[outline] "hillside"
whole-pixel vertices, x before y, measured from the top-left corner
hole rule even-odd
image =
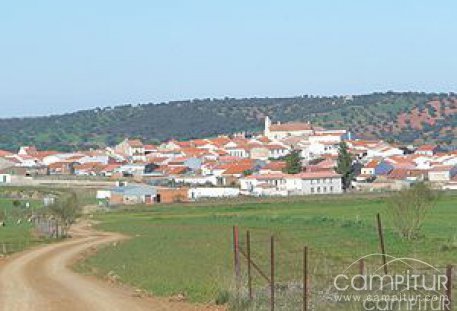
[[[268,115],[275,121],[305,120],[330,128],[347,128],[364,137],[380,137],[406,143],[434,142],[447,144],[456,143],[454,139],[457,129],[457,96],[448,94],[402,93],[387,92],[366,95],[322,97],[305,96],[286,98],[208,99],[181,101],[157,104],[147,104],[135,106],[128,105],[81,111],[67,114],[43,117],[0,119],[0,149],[14,150],[19,146],[25,144],[34,144],[43,149],[52,149],[67,150],[113,145],[125,137],[139,137],[148,142],[155,142],[171,138],[185,139],[209,136],[240,131],[252,132],[262,129],[264,116]]]

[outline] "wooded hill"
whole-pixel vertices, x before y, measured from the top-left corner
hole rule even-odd
[[[457,128],[457,94],[419,93],[405,93],[387,92],[364,95],[320,97],[312,96],[300,96],[288,98],[198,99],[157,104],[127,105],[80,111],[67,114],[42,117],[0,119],[0,149],[15,150],[21,145],[35,144],[39,149],[75,150],[114,145],[126,137],[137,137],[151,143],[173,138],[180,140],[213,136],[219,134],[229,134],[242,131],[253,132],[263,130],[263,118],[267,115],[275,121],[308,121],[329,128],[346,128],[363,137],[370,138],[375,137],[407,143],[435,142],[442,144],[454,144]]]

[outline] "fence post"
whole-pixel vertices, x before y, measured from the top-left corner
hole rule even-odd
[[[451,311],[452,309],[452,287],[453,267],[452,265],[448,265],[446,269],[447,282],[446,283],[446,294],[447,300],[445,306],[445,310],[447,311]]]
[[[380,213],[377,213],[377,223],[378,233],[380,241],[380,246],[382,255],[384,271],[385,274],[388,274],[388,272],[386,256],[385,248],[383,231],[382,229],[382,225]]]
[[[247,258],[248,264],[247,270],[248,278],[248,284],[249,298],[251,301],[253,297],[252,292],[252,288],[251,269],[251,251],[250,236],[250,232],[251,231],[247,230],[246,235]]]
[[[274,242],[274,237],[272,234],[270,242],[270,269],[271,267],[270,276],[270,282],[271,302],[270,300],[271,306],[271,311],[274,311],[275,307],[275,261]]]
[[[365,263],[363,258],[359,260],[359,275],[361,276],[365,275]],[[362,289],[365,284],[363,277],[361,277],[359,287]]]
[[[238,226],[233,226],[233,237],[234,257],[234,264],[236,284],[237,293],[239,293],[239,291],[241,287],[241,275],[240,262],[239,241],[239,230]]]
[[[305,246],[303,252],[303,311],[307,311],[308,309],[308,284],[308,248],[309,247]]]

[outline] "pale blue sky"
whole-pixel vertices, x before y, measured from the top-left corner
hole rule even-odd
[[[214,1],[162,1],[44,0],[36,1],[6,0],[0,2],[0,117],[60,113],[93,107],[166,101],[176,99],[215,97],[290,96],[305,94],[354,94],[390,90],[457,91],[457,18],[457,1],[402,0],[266,1]]]

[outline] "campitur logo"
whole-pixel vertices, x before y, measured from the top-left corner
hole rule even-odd
[[[444,311],[451,310],[451,301],[448,297],[450,284],[449,275],[426,262],[413,258],[397,258],[389,255],[379,254],[370,254],[355,261],[344,270],[333,278],[333,283],[325,293],[325,300],[340,304],[362,305],[362,310],[406,311],[419,310],[440,310]],[[385,264],[371,270],[367,269],[358,273],[350,273],[361,263],[384,255]],[[386,267],[392,270],[388,274]]]

